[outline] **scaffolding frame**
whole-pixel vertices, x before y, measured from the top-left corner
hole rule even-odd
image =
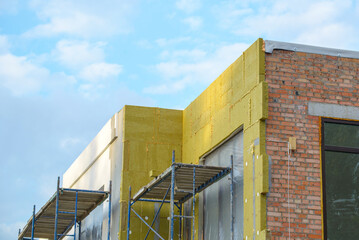
[[[66,236],[73,237],[74,240],[81,240],[81,221],[87,217],[90,213],[93,210],[107,199],[109,203],[108,212],[108,228],[107,239],[110,240],[111,210],[111,203],[112,181],[109,182],[109,191],[101,191],[66,188],[60,188],[60,177],[58,177],[56,193],[50,199],[40,210],[36,215],[36,207],[34,204],[32,216],[22,231],[19,228],[18,240],[34,240],[36,236],[41,237],[50,238],[56,240],[61,239]],[[37,222],[41,231],[36,232]],[[31,227],[31,237],[27,237],[28,233]],[[72,228],[74,229],[73,234],[68,234]],[[50,232],[53,225],[53,237]],[[70,216],[73,215],[73,218],[64,216]],[[60,227],[60,234],[58,232]],[[69,206],[73,204],[75,206]],[[60,202],[61,204],[61,210],[60,207]]]
[[[137,192],[132,198],[131,195],[131,185],[129,188],[128,212],[127,227],[127,240],[130,240],[131,231],[130,229],[131,211],[148,227],[148,230],[144,240],[147,239],[151,231],[162,240],[166,240],[153,227],[164,203],[170,204],[170,240],[174,240],[174,224],[175,218],[179,218],[179,240],[181,240],[183,228],[182,219],[192,219],[192,230],[191,234],[193,240],[195,239],[195,212],[196,194],[200,192],[229,174],[231,174],[230,193],[231,225],[231,239],[234,240],[234,234],[233,195],[234,197],[233,184],[233,156],[231,156],[231,168],[200,165],[176,163],[175,160],[175,150],[172,153],[172,165],[159,176]],[[150,225],[133,209],[133,205],[137,202],[144,202],[161,203]],[[183,204],[191,199],[192,197],[192,215],[190,216],[183,215]],[[175,207],[179,210],[179,215],[175,215]],[[192,175],[188,174],[190,170],[192,170]]]

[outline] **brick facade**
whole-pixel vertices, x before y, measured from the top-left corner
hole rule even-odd
[[[359,59],[342,58],[324,55],[280,50],[276,50],[266,54],[266,81],[268,85],[268,118],[266,122],[266,150],[272,161],[271,174],[271,186],[270,193],[267,199],[267,227],[271,231],[272,239],[288,239],[289,233],[288,192],[288,165],[287,142],[289,137],[297,137],[297,150],[291,153],[289,190],[289,199],[291,239],[322,239],[322,211],[321,202],[320,117],[308,115],[308,101],[315,102],[337,104],[349,106],[359,106]]]

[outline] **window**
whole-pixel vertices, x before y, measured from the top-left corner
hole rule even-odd
[[[225,177],[215,184],[206,189],[203,193],[203,201],[200,208],[202,212],[201,211],[203,229],[202,230],[203,239],[212,240],[225,240],[230,239],[231,229],[230,188],[230,182],[229,177]],[[224,143],[204,158],[204,164],[207,165],[227,167],[231,167],[231,155],[233,155],[234,175],[234,194],[233,205],[234,227],[234,239],[243,240],[243,132],[239,132]]]
[[[322,118],[322,162],[323,184],[323,201],[324,239],[330,240],[339,239],[359,239],[359,148],[359,122],[330,119]]]

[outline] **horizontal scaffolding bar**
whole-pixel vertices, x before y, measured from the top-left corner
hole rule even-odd
[[[109,192],[105,191],[88,190],[80,189],[76,189],[64,188],[60,188],[60,191],[65,191],[76,192],[91,193],[105,194],[109,194]]]
[[[195,217],[191,216],[178,215],[174,215],[174,217],[181,218],[187,218],[192,219]]]

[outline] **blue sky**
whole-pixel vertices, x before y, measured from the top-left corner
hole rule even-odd
[[[56,176],[60,177],[111,116],[126,104],[183,109],[200,93],[255,40],[260,37],[271,40],[285,41],[353,50],[359,50],[359,1],[341,0],[324,1],[296,0],[288,1],[242,0],[238,1],[186,0],[161,1],[157,0],[10,0],[0,0],[0,146],[1,151],[0,186],[1,195],[0,210],[0,239],[14,239],[17,235],[18,228],[22,227],[31,215],[33,203],[41,207],[56,189]]]

